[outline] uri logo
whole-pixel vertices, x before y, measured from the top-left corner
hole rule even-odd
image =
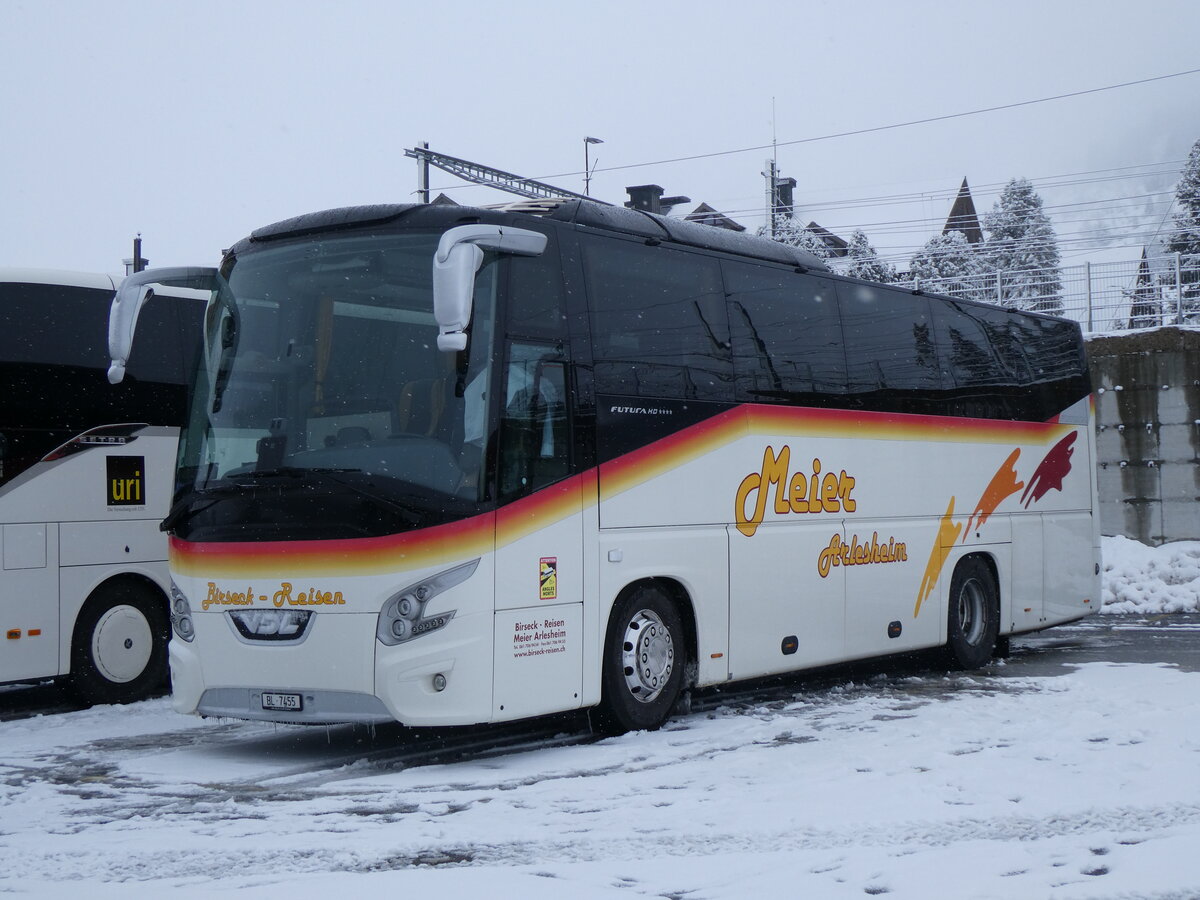
[[[107,505],[112,506],[140,506],[146,504],[145,485],[145,462],[143,456],[108,456],[106,460],[107,466]]]

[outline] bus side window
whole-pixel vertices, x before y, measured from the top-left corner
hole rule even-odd
[[[858,395],[868,408],[888,412],[936,414],[941,411],[945,393],[953,388],[953,381],[940,362],[928,299],[903,290],[858,283],[843,283],[838,286],[848,370],[848,387],[851,394]]]
[[[499,495],[502,502],[514,499],[559,481],[568,474],[570,462],[567,425],[565,363],[556,345],[514,342],[509,347],[500,424],[499,465]]]
[[[733,401],[733,369],[724,290],[718,261],[702,254],[584,234],[580,241],[590,304],[597,393],[655,398]]]
[[[846,388],[846,365],[837,297],[832,281],[783,269],[749,265],[736,262],[724,262],[738,400],[771,403],[829,405],[843,401]]]

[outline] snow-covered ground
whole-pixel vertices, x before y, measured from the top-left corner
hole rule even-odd
[[[1150,547],[1128,538],[1119,536],[1103,538],[1103,611],[1111,613],[1144,613],[1200,612],[1200,541],[1180,541],[1157,547]]]
[[[352,762],[355,743],[378,748],[368,733],[204,722],[174,715],[164,700],[0,723],[0,892],[39,897],[284,896],[297,900],[343,896],[582,898],[614,897],[725,898],[809,897],[984,898],[1200,898],[1200,674],[1162,665],[1086,663],[1055,677],[1021,677],[1000,661],[984,672],[956,675],[924,671],[805,686],[675,719],[659,732],[403,769],[365,752]],[[1142,613],[1190,581],[1194,605],[1198,544],[1145,551],[1106,541],[1109,590]],[[1200,639],[1200,624],[1176,625]]]

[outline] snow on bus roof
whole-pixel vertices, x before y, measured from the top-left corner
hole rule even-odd
[[[115,291],[116,283],[112,277],[106,274],[65,270],[22,268],[0,268],[0,283],[14,283],[56,285]]]

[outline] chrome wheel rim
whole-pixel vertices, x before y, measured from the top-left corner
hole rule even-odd
[[[986,618],[986,597],[982,586],[978,580],[971,578],[963,584],[957,599],[959,628],[966,643],[973,646],[979,643],[985,630]]]
[[[674,667],[673,637],[661,618],[653,611],[643,609],[636,613],[627,624],[624,631],[622,647],[622,665],[625,682],[630,695],[642,703],[652,703],[661,693],[669,681]]]

